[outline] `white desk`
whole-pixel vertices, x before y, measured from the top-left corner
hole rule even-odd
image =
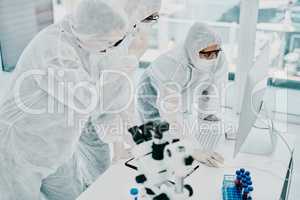
[[[194,197],[190,200],[218,200],[222,199],[221,192],[222,183],[224,174],[234,174],[236,169],[241,167],[245,168],[251,172],[255,190],[253,194],[254,199],[259,200],[279,200],[285,182],[285,178],[288,170],[290,159],[289,153],[282,141],[278,139],[278,145],[273,155],[269,157],[259,156],[244,154],[239,154],[236,159],[232,159],[234,142],[223,139],[218,147],[218,151],[223,153],[226,160],[224,168],[209,168],[203,165],[191,176],[186,180],[193,186],[194,192]],[[130,200],[129,192],[130,188],[137,186],[134,181],[135,177],[138,174],[134,171],[125,167],[122,161],[119,163],[114,165],[105,173],[85,192],[76,200],[97,200],[101,199],[112,200]],[[295,138],[291,135],[286,134],[285,137],[292,146]]]

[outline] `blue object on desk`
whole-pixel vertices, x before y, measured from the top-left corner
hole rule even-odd
[[[250,186],[253,184],[251,180],[246,183]]]
[[[252,199],[251,194],[251,193],[253,190],[252,182],[251,180],[250,173],[243,178],[241,184],[242,184],[240,188],[236,186],[236,180],[238,180],[241,178],[239,174],[243,172],[239,172],[235,174],[237,175],[224,175],[222,191],[223,196],[223,200],[246,200],[244,199],[250,200]]]
[[[132,194],[133,200],[138,200],[138,196],[139,192],[137,188],[132,188],[130,191],[131,196]]]
[[[223,196],[223,200],[242,200],[242,191],[236,188],[235,183],[236,176],[234,175],[224,175],[223,186],[222,190]]]

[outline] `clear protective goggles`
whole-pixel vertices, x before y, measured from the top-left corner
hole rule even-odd
[[[199,54],[200,58],[203,58],[208,60],[212,60],[218,58],[219,54],[223,51],[222,50],[220,47],[219,49],[210,51],[200,51]]]
[[[159,13],[155,13],[151,15],[141,21],[141,23],[154,23],[158,22],[158,21],[160,17]]]

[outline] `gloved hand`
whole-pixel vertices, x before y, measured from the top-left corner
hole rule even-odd
[[[209,152],[198,149],[194,151],[193,154],[194,159],[205,165],[210,167],[214,167],[218,168],[219,167],[224,163],[224,159],[221,155],[216,152]]]
[[[113,145],[113,153],[114,151],[113,156],[112,163],[114,164],[121,160],[123,160],[128,159],[132,157],[131,150],[131,148],[125,148],[124,142],[122,141],[117,141],[119,142],[114,142]]]
[[[221,120],[216,116],[212,114],[213,115],[209,115],[203,119],[203,120],[211,122],[217,122]]]

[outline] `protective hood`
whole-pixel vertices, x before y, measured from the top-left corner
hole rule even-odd
[[[184,48],[190,63],[192,66],[200,70],[202,66],[199,66],[199,51],[200,51],[205,48],[212,44],[216,44],[221,45],[221,40],[219,36],[205,24],[197,22],[191,28],[188,34],[184,44]],[[206,71],[205,68],[204,71]]]
[[[128,18],[124,10],[121,8],[116,0],[110,0],[106,1],[98,0],[82,0],[77,6],[74,12],[69,19],[72,30],[72,32],[82,43],[87,44],[88,48],[90,43],[93,49],[96,43],[101,49],[105,49],[112,45],[119,40],[123,38],[126,34],[128,30]]]

